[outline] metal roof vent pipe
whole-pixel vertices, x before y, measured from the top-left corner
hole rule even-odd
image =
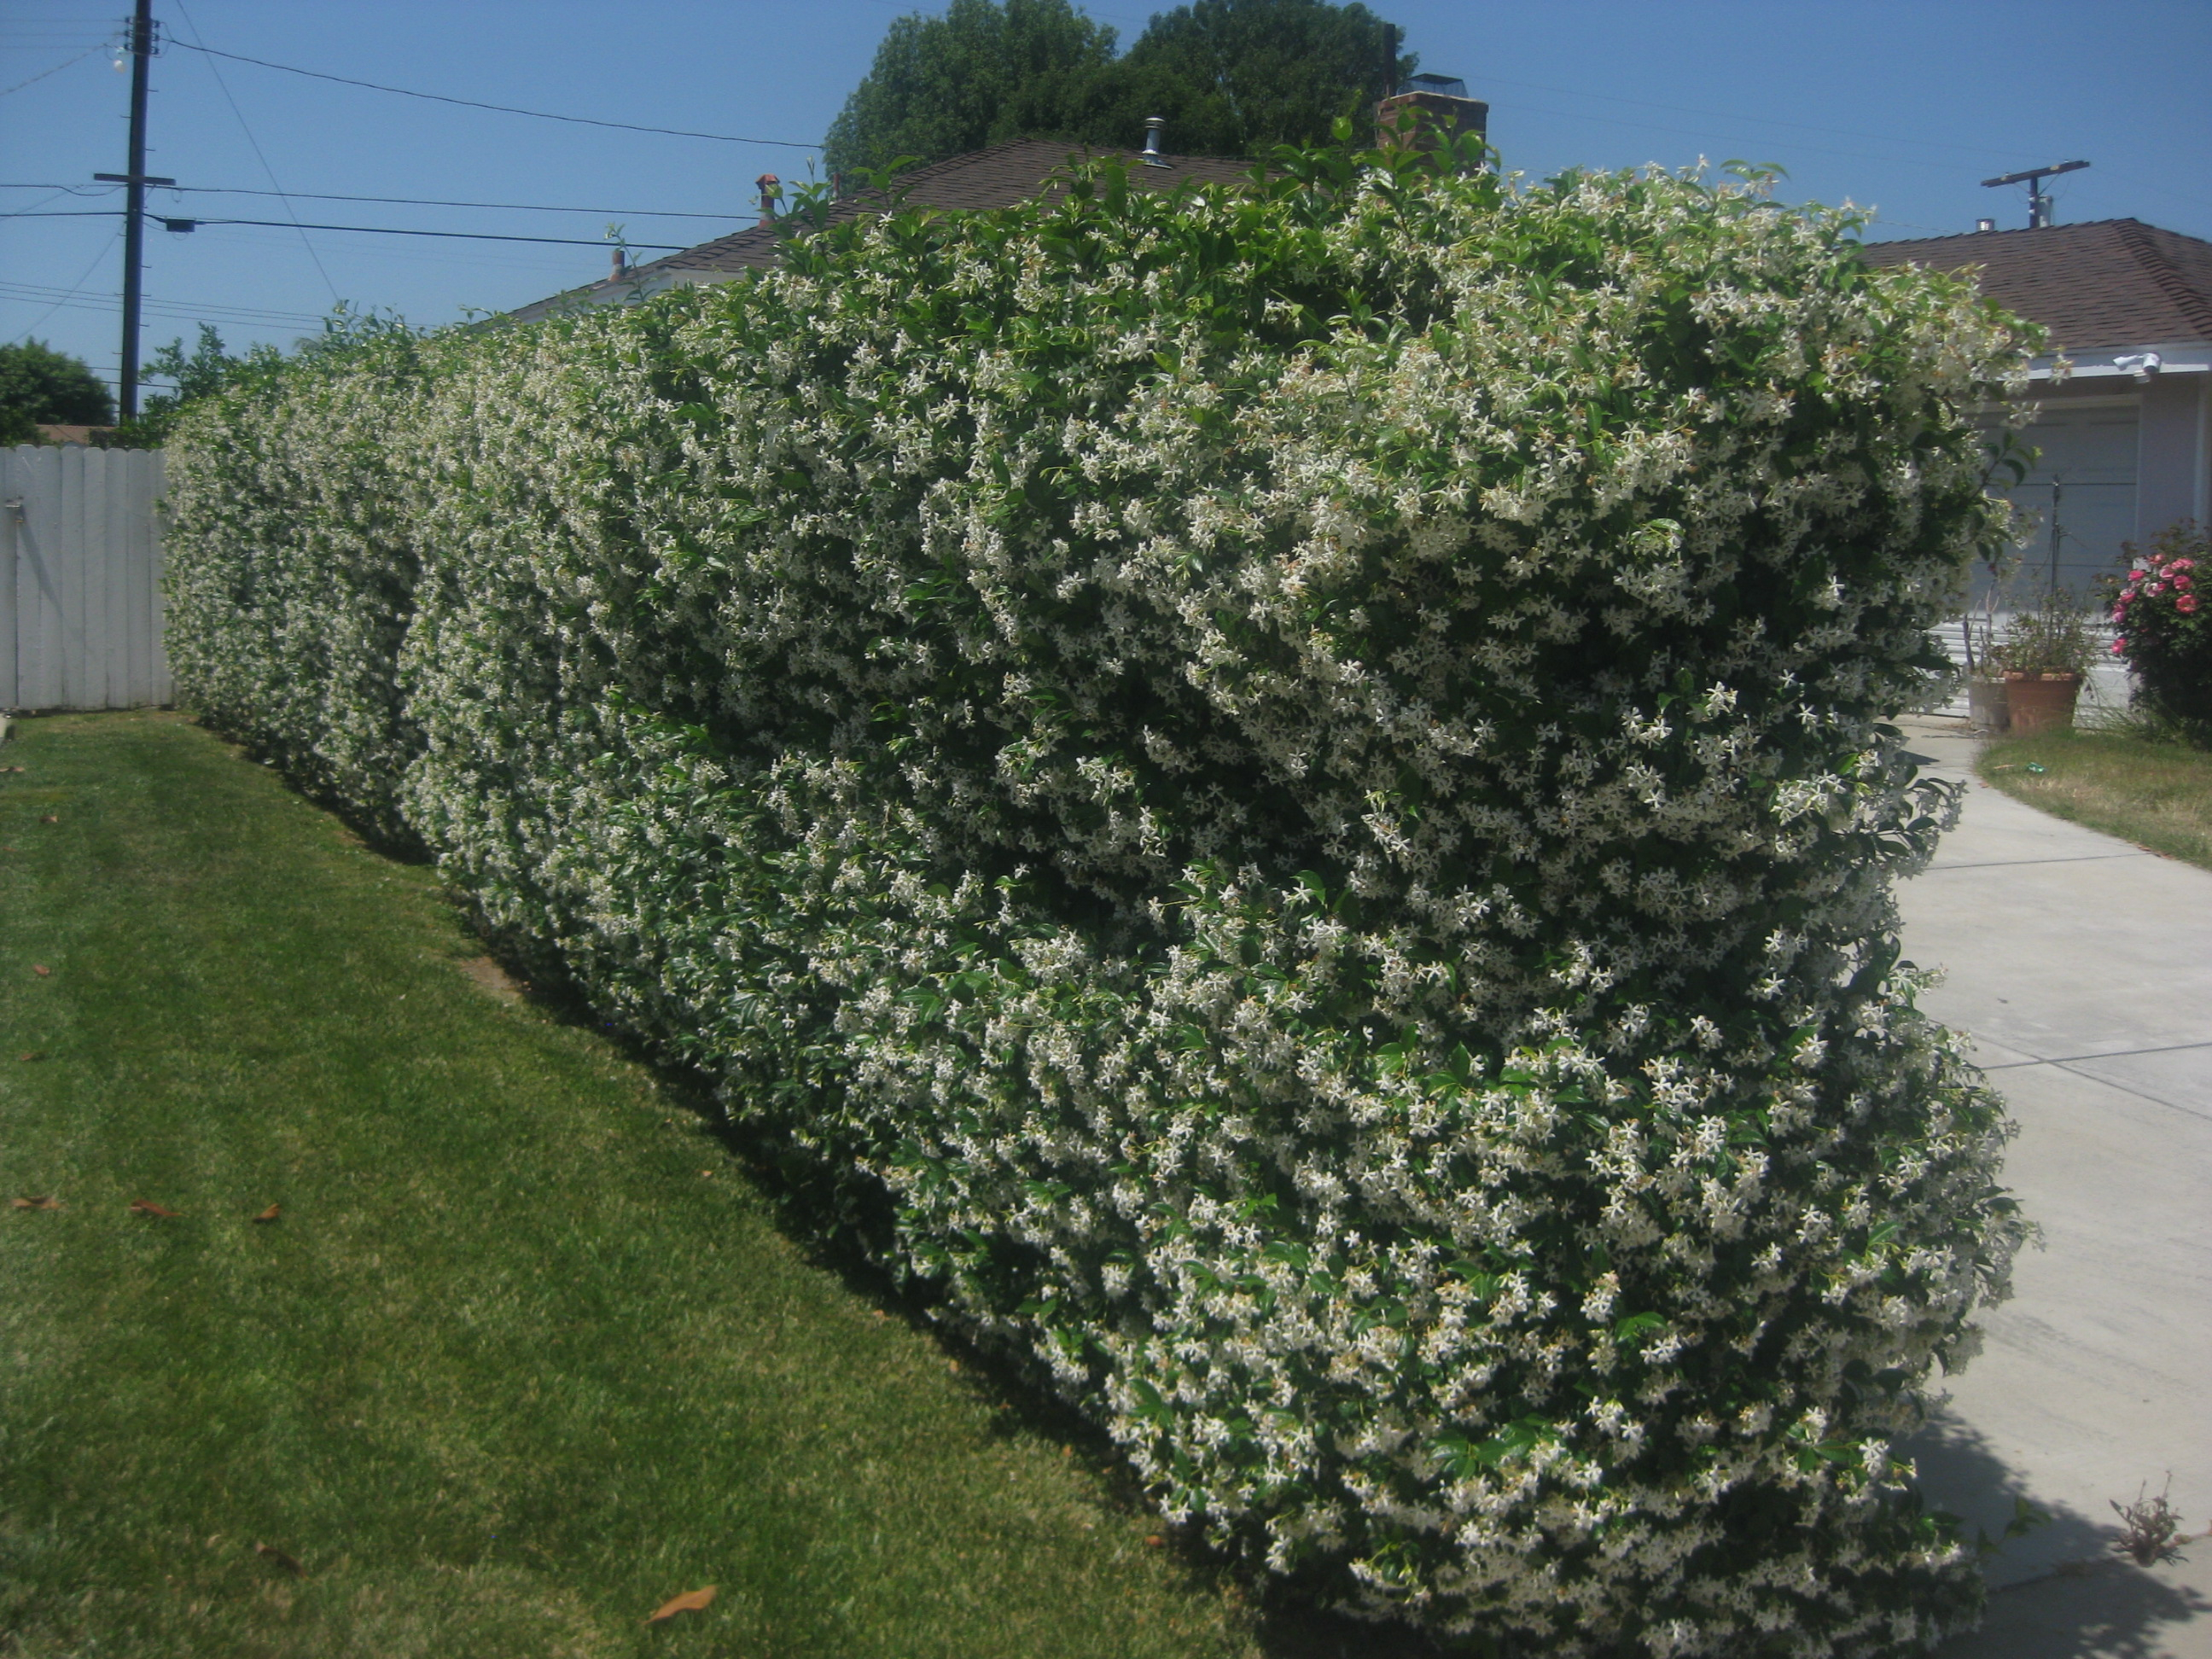
[[[758,190],[761,216],[758,222],[763,227],[772,225],[777,215],[777,204],[781,194],[781,181],[778,176],[771,173],[764,173],[757,179],[756,183]]]
[[[1164,125],[1163,118],[1153,116],[1146,118],[1146,137],[1141,157],[1144,166],[1165,168],[1172,167],[1173,164],[1162,155],[1159,149],[1160,135]]]
[[[619,246],[611,251],[611,270],[609,281],[617,283],[625,279],[629,273],[626,250]]]

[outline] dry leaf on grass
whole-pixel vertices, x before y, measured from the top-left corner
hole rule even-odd
[[[250,1218],[252,1222],[261,1224],[274,1223],[280,1219],[280,1205],[273,1202],[264,1210]]]
[[[1144,1540],[1146,1547],[1152,1548],[1160,1548],[1164,1547],[1166,1540],[1163,1535],[1155,1534],[1146,1536]]]
[[[41,977],[51,976],[52,969],[44,963],[33,963],[33,973]]]
[[[59,821],[58,815],[46,815],[40,819],[41,823],[47,824],[58,824]]]
[[[300,1561],[285,1551],[265,1543],[257,1542],[254,1547],[256,1553],[293,1577],[303,1577],[304,1570]]]
[[[155,1218],[179,1218],[179,1213],[150,1200],[140,1199],[132,1201],[129,1207],[129,1213]]]
[[[717,1587],[711,1585],[673,1597],[664,1603],[644,1621],[648,1624],[664,1621],[683,1612],[703,1610],[712,1603],[717,1595]]]
[[[12,1207],[27,1210],[58,1210],[64,1206],[61,1201],[49,1194],[27,1197],[19,1196],[11,1200]]]
[[[44,1051],[25,1051],[19,1054],[19,1060],[27,1063],[42,1060],[46,1057]]]

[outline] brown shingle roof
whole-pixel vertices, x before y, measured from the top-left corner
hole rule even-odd
[[[2128,218],[2033,229],[1867,244],[1862,252],[1869,264],[1886,267],[1912,262],[1947,270],[1978,266],[1983,292],[2015,313],[2050,328],[2056,349],[2075,351],[2170,342],[2212,342],[2212,244]]]
[[[1118,159],[1128,166],[1131,187],[1148,191],[1170,188],[1178,183],[1230,183],[1249,177],[1251,163],[1218,158],[1167,155],[1165,168],[1144,165],[1136,151],[1092,150],[1063,142],[1024,139],[959,155],[900,175],[907,204],[957,210],[984,210],[1007,206],[1042,193],[1046,179],[1075,156],[1100,160]],[[772,228],[756,226],[633,269],[630,279],[680,271],[732,271],[773,265],[780,241]],[[884,199],[880,191],[865,191],[839,200],[830,210],[834,221],[881,210]]]

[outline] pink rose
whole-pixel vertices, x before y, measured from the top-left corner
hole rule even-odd
[[[2182,571],[2193,570],[2195,562],[2191,559],[2184,557],[2172,561],[2166,568],[2170,571]]]
[[[2192,578],[2186,574],[2181,574],[2172,577],[2170,585],[2180,592],[2187,592],[2193,585]]]
[[[2185,614],[2192,614],[2198,609],[2198,600],[2195,595],[2185,593],[2176,600],[2176,609]]]
[[[2124,654],[2126,641],[2122,638],[2114,638],[2111,649],[2114,654]]]
[[[2149,586],[2147,591],[2149,595],[2154,597],[2166,591],[2166,584],[2162,582],[2154,582]]]

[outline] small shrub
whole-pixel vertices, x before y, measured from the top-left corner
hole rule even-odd
[[[2008,623],[2002,636],[1990,654],[1994,664],[2002,671],[2031,676],[2057,675],[2086,676],[2097,658],[2097,645],[2086,607],[2073,594],[2063,589],[2048,593],[2038,608],[2017,613]]]
[[[840,1182],[878,1259],[1106,1425],[1172,1519],[1358,1610],[1557,1653],[1831,1653],[1913,1646],[1972,1613],[1980,1589],[1970,1551],[1913,1504],[1889,1447],[1919,1422],[1929,1368],[1971,1352],[1975,1306],[2004,1292],[2021,1224],[1996,1181],[2003,1115],[1899,963],[1890,883],[1928,858],[1955,796],[1915,776],[1887,714],[1919,692],[1968,558],[2004,541],[1974,416],[2024,375],[2027,336],[1949,277],[1860,265],[1846,219],[1668,174],[1571,177],[1531,190],[1382,155],[1321,152],[1244,191],[1147,197],[1109,167],[1018,209],[819,226],[763,276],[531,327],[362,344],[187,409],[174,441],[173,653],[199,706],[367,814],[422,838],[490,929],[569,973],[610,1018],[715,1078],[731,1109]]]
[[[2184,729],[2200,744],[2212,742],[2212,618],[2203,607],[2205,577],[2212,573],[2212,537],[2187,520],[2160,532],[2146,551],[2127,546],[2130,567],[2116,593],[2111,616],[2118,632],[2112,647],[2136,679],[2142,700],[2158,714]]]

